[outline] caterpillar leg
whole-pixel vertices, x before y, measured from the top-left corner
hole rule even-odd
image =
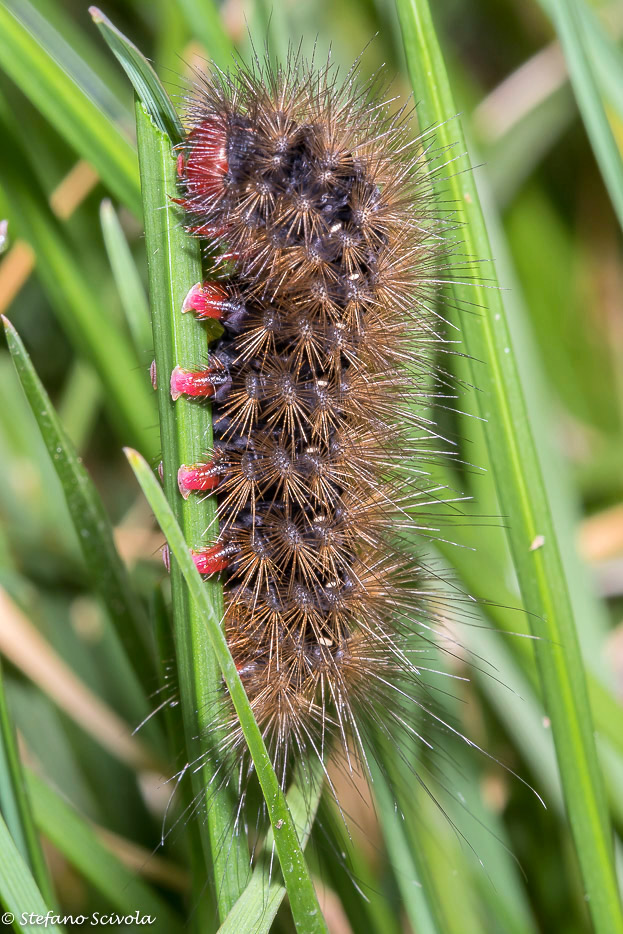
[[[193,312],[198,320],[214,319],[222,322],[228,331],[238,332],[243,321],[247,314],[247,310],[236,290],[231,287],[227,289],[220,283],[212,281],[206,281],[202,283],[196,283],[188,292],[182,306],[182,313]]]
[[[207,463],[199,463],[191,465],[182,465],[178,471],[178,485],[180,492],[186,500],[191,492],[200,492],[209,491],[215,489],[220,480],[220,469],[214,460]]]
[[[196,551],[191,548],[191,555],[197,569],[201,574],[209,576],[224,571],[229,567],[231,559],[237,550],[231,546],[216,543],[217,544],[207,549]]]

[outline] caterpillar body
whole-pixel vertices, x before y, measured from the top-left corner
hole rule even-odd
[[[187,112],[187,137],[179,152],[180,203],[187,213],[189,229],[209,240],[219,274],[190,290],[183,310],[220,321],[224,329],[202,369],[176,367],[171,376],[171,395],[210,399],[214,407],[214,444],[204,463],[180,466],[178,478],[181,494],[204,493],[217,496],[219,532],[207,546],[192,553],[202,574],[222,574],[226,586],[225,635],[277,771],[284,783],[293,754],[324,753],[335,736],[346,754],[364,759],[369,730],[380,725],[386,736],[415,731],[414,714],[434,713],[419,691],[418,657],[443,613],[443,599],[412,542],[416,532],[429,527],[428,508],[444,498],[426,465],[439,454],[440,440],[430,417],[430,400],[451,394],[450,377],[437,363],[445,342],[435,303],[449,262],[445,225],[432,206],[426,141],[412,138],[405,108],[394,115],[372,86],[359,84],[355,67],[340,84],[331,68],[307,68],[297,61],[283,68],[238,66],[232,73],[203,76]],[[243,749],[243,737],[232,713],[231,747]]]

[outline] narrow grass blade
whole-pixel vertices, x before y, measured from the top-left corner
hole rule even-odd
[[[219,929],[217,934],[239,934],[242,930],[255,934],[269,934],[273,921],[286,894],[286,890],[280,878],[274,878],[276,868],[272,866],[271,856],[274,843],[274,836],[272,828],[267,835],[263,849],[264,851],[249,883]],[[294,824],[297,828],[301,849],[304,850],[308,841],[319,805],[322,792],[322,772],[321,765],[317,760],[309,764],[313,773],[311,782],[303,769],[299,769],[297,782],[287,794],[287,802]],[[313,796],[310,801],[310,796],[302,791],[308,783],[311,787]]]
[[[144,288],[115,209],[109,200],[104,200],[100,207],[100,219],[106,248],[111,267],[136,351],[140,360],[153,345],[153,341],[148,303]]]
[[[0,154],[0,165],[10,203],[20,232],[36,251],[38,276],[69,340],[79,352],[92,362],[100,377],[104,388],[104,401],[111,421],[118,429],[123,441],[131,437],[147,456],[154,456],[157,450],[156,411],[146,366],[141,370],[128,337],[117,327],[102,300],[96,285],[87,275],[63,227],[52,213],[41,190],[37,186],[34,172],[26,170],[30,163],[30,156],[11,125],[7,124]]]
[[[10,717],[4,687],[4,675],[0,663],[0,812],[5,818],[13,839],[23,858],[28,864],[35,880],[46,902],[50,905],[54,904],[55,898],[38,836],[35,827],[30,805],[24,784],[24,777],[18,751],[14,727]]]
[[[104,604],[131,666],[141,672],[144,682],[150,683],[153,667],[150,660],[146,618],[141,603],[133,591],[127,572],[115,547],[112,529],[100,497],[92,481],[76,453],[36,373],[19,335],[7,319],[3,318],[8,345],[16,370],[56,472],[62,485],[68,507],[91,579]],[[137,675],[133,682],[125,678],[119,682],[120,703],[124,713],[133,723],[140,722],[150,713],[150,707]]]
[[[36,4],[27,0],[5,0],[5,5],[22,24],[29,33],[50,56],[113,122],[124,125],[128,130],[131,126],[131,113],[122,79],[111,62],[102,53],[90,36],[73,21],[68,11],[52,0],[36,0]]]
[[[584,6],[583,0],[540,0],[541,4],[551,15],[564,52],[574,93],[597,161],[620,224],[623,229],[623,160],[608,120],[599,88],[596,63],[591,57],[582,10]],[[616,97],[617,103],[621,98],[620,87]]]
[[[220,68],[224,70],[232,63],[233,45],[225,31],[218,7],[214,0],[178,0],[178,5],[185,17],[190,30],[202,44],[213,62]]]
[[[72,720],[116,759],[135,771],[142,770],[161,771],[160,762],[143,742],[134,736],[126,723],[65,661],[24,612],[11,598],[4,588],[0,586],[0,607],[2,622],[0,629],[0,652],[44,693]]]
[[[92,367],[78,357],[69,372],[58,405],[59,417],[78,454],[82,453],[88,444],[100,410],[102,399],[101,383]]]
[[[139,218],[141,208],[136,157],[131,144],[107,116],[42,48],[23,25],[5,6],[0,5],[0,65],[40,111],[67,141],[75,151],[94,166],[106,186]]]
[[[328,882],[339,898],[353,932],[364,931],[374,934],[404,934],[402,919],[396,909],[396,900],[389,896],[387,885],[379,886],[379,868],[373,852],[361,846],[360,839],[366,832],[363,827],[357,827],[358,822],[355,817],[351,822],[341,809],[329,789],[325,789],[319,808],[317,837],[322,841],[312,851],[319,861],[318,874],[320,880]],[[372,813],[364,815],[373,819]],[[353,830],[357,837],[353,839]]]
[[[0,816],[0,902],[6,910],[2,922],[25,934],[37,934],[41,929],[41,922],[37,923],[37,916],[45,918],[49,910],[25,862],[11,837],[4,819]],[[45,929],[60,932],[64,929],[50,918]]]
[[[67,803],[51,787],[30,771],[27,776],[27,786],[32,802],[36,822],[40,830],[75,868],[87,880],[100,892],[115,909],[125,915],[138,911],[143,915],[151,915],[157,930],[175,932],[183,930],[181,920],[162,899],[150,887],[119,861],[117,857],[100,842],[94,829]]]
[[[296,928],[299,934],[326,934],[327,930],[320,909],[285,796],[273,769],[270,759],[221,627],[220,620],[208,596],[204,583],[196,569],[180,528],[162,490],[147,464],[136,451],[127,450],[128,459],[166,537],[172,552],[182,571],[192,598],[200,613],[239,720],[265,800],[275,839],[275,844]]]
[[[102,34],[109,47],[124,69],[137,93],[159,130],[176,142],[180,140],[183,132],[180,120],[153,68],[139,49],[115,27],[113,23],[96,7],[92,6],[89,11],[94,22]]]
[[[397,0],[409,71],[416,95],[421,127],[436,127],[436,137],[442,148],[456,146],[460,154],[452,166],[452,177],[446,182],[438,176],[433,180],[441,205],[451,192],[452,207],[462,225],[455,237],[464,244],[460,251],[492,264],[469,271],[475,285],[453,287],[457,304],[476,309],[463,317],[463,337],[472,368],[472,381],[481,391],[477,394],[480,413],[484,420],[490,459],[524,603],[535,632],[541,638],[535,646],[547,715],[551,720],[568,815],[595,929],[601,934],[623,930],[623,919],[615,877],[608,815],[596,751],[585,681],[571,604],[542,475],[511,344],[502,296],[494,281],[491,253],[475,183],[469,166],[453,100],[426,0]]]
[[[584,2],[579,5],[582,32],[585,33],[589,53],[599,79],[600,85],[608,101],[616,111],[621,121],[623,117],[623,98],[621,94],[621,89],[623,82],[623,52],[619,44],[606,31],[604,26],[600,21],[598,12],[593,8]]]
[[[447,930],[444,919],[442,907],[436,903],[436,893],[433,885],[426,877],[425,853],[412,846],[408,838],[404,819],[397,808],[393,794],[373,757],[369,759],[371,769],[375,799],[378,809],[380,822],[390,861],[395,868],[395,876],[402,898],[405,911],[413,930],[421,934],[443,934]]]
[[[158,385],[158,396],[164,489],[191,546],[200,547],[208,532],[215,535],[215,505],[212,497],[182,499],[176,482],[179,465],[200,462],[212,445],[210,410],[182,398],[173,404],[169,389],[169,376],[175,364],[191,366],[201,362],[206,352],[206,332],[190,315],[180,313],[188,289],[203,278],[198,241],[187,236],[172,200],[177,194],[176,166],[169,138],[158,130],[141,104],[137,102],[137,130],[144,203],[146,245],[149,269],[149,284]],[[192,603],[179,569],[174,561],[171,576],[177,667],[184,721],[188,761],[202,767],[191,770],[195,798],[208,812],[199,829],[208,865],[212,864],[221,920],[225,917],[249,880],[248,849],[244,832],[234,833],[237,823],[237,797],[225,783],[215,779],[214,772],[225,728],[219,670],[199,611]],[[206,586],[206,594],[216,616],[222,617],[222,589],[215,580]]]

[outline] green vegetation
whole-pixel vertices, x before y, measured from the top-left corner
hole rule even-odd
[[[149,9],[136,0],[90,15],[76,0],[5,0],[0,6],[0,218],[8,219],[8,244],[0,260],[0,302],[8,342],[0,352],[0,656],[0,903],[22,931],[40,930],[20,913],[152,915],[156,931],[292,932],[456,934],[623,933],[617,874],[623,829],[622,613],[623,609],[623,264],[620,223],[623,210],[623,21],[617,6],[578,0],[437,0],[345,0],[291,3],[160,0]],[[201,362],[206,334],[178,312],[188,288],[202,276],[199,247],[182,229],[171,146],[179,139],[183,87],[206,58],[226,68],[234,50],[247,57],[269,37],[271,55],[282,58],[290,42],[347,68],[376,33],[360,64],[365,76],[385,62],[397,97],[414,94],[413,134],[429,130],[431,175],[438,211],[458,219],[455,253],[465,259],[444,295],[448,336],[460,352],[444,360],[463,388],[455,409],[432,412],[459,453],[438,475],[456,493],[455,513],[426,546],[458,608],[443,645],[423,675],[452,729],[398,755],[379,738],[371,764],[374,802],[330,764],[344,814],[327,795],[309,797],[309,763],[301,763],[287,797],[282,794],[219,626],[222,597],[217,582],[202,583],[187,554],[214,519],[213,502],[183,501],[177,493],[176,465],[195,462],[210,444],[209,410],[181,400],[172,407],[166,379],[150,390],[149,362],[166,375],[175,361]],[[222,675],[231,692],[273,825],[250,871],[246,833],[232,834],[239,801],[220,781],[217,754],[225,727],[217,689]],[[158,560],[165,533],[172,551],[171,577]],[[154,477],[161,457],[164,493]]]

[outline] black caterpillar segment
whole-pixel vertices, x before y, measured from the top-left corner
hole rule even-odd
[[[320,751],[332,732],[360,747],[367,722],[382,705],[388,730],[404,727],[406,704],[418,701],[413,632],[435,624],[438,609],[424,594],[432,583],[408,542],[412,532],[426,525],[425,510],[435,498],[424,467],[438,446],[436,433],[423,408],[429,395],[444,396],[448,379],[430,361],[440,339],[433,307],[444,266],[444,229],[432,212],[423,144],[410,141],[404,113],[393,116],[355,84],[353,74],[339,86],[329,70],[248,72],[243,70],[204,79],[189,109],[187,139],[179,158],[180,202],[190,216],[189,228],[216,241],[215,253],[235,260],[235,275],[192,288],[182,310],[221,320],[226,333],[211,349],[208,367],[202,372],[175,369],[171,382],[174,398],[183,393],[214,401],[214,448],[206,464],[182,466],[178,475],[181,493],[216,490],[220,537],[194,557],[202,573],[224,572],[226,579],[225,635],[275,763],[284,771],[290,745]],[[232,745],[242,744],[241,732],[233,726]]]

